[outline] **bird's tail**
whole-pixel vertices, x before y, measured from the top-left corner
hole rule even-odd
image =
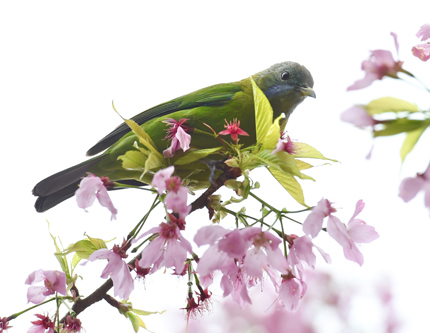
[[[73,196],[77,189],[82,177],[85,177],[90,168],[101,160],[104,156],[102,155],[86,161],[82,163],[59,172],[39,182],[33,189],[33,195],[38,196],[35,206],[37,212],[43,212],[55,206],[65,200]]]

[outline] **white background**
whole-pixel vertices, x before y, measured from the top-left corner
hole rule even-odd
[[[121,240],[145,212],[151,198],[146,193],[130,190],[113,193],[112,198],[119,212],[117,221],[110,221],[108,211],[96,205],[87,213],[79,209],[73,199],[45,213],[36,214],[31,189],[41,179],[84,160],[87,149],[118,125],[120,120],[111,107],[112,99],[123,116],[130,117],[152,106],[212,84],[240,80],[273,64],[287,60],[300,62],[312,72],[317,99],[307,99],[290,118],[288,129],[292,138],[312,145],[329,157],[340,160],[339,164],[321,167],[309,172],[318,182],[304,184],[307,201],[312,206],[323,196],[334,202],[344,222],[349,218],[358,199],[366,201],[366,207],[361,216],[381,234],[380,239],[361,248],[366,258],[363,268],[344,259],[339,245],[321,235],[317,243],[332,255],[333,265],[318,264],[346,280],[360,285],[392,280],[397,313],[404,324],[402,332],[423,332],[428,326],[429,275],[427,270],[430,223],[421,195],[409,204],[404,204],[397,196],[399,181],[424,170],[429,161],[428,134],[401,169],[399,154],[402,137],[377,140],[372,159],[363,159],[372,145],[370,135],[339,121],[339,113],[356,103],[366,103],[375,98],[390,95],[415,102],[422,108],[429,108],[428,94],[407,84],[389,79],[377,82],[365,90],[347,93],[345,88],[363,76],[360,65],[372,49],[395,49],[390,31],[399,33],[400,59],[405,61],[404,67],[429,83],[429,65],[411,56],[410,48],[419,42],[415,35],[422,23],[430,23],[429,6],[425,1],[362,1],[358,2],[330,1],[157,1],[16,1],[0,3],[0,73],[1,141],[0,318],[22,310],[26,305],[25,277],[35,269],[59,269],[47,227],[48,219],[53,234],[61,237],[64,246],[83,238],[84,232],[93,237]],[[185,281],[161,273],[138,285],[131,299],[135,307],[151,311],[169,310],[164,314],[143,318],[149,329],[158,332],[185,331],[185,321],[175,321],[177,309],[184,306],[186,293]],[[87,332],[132,332],[131,325],[106,303],[100,301],[79,316]],[[295,208],[287,194],[262,172],[253,176],[263,184],[260,195],[278,207]],[[105,264],[101,262],[78,269],[85,278],[79,289],[86,296],[102,281],[98,277]],[[365,330],[379,317],[365,306],[353,315]],[[11,332],[25,332],[34,316],[28,315],[13,321]],[[206,213],[202,211],[186,223],[194,228],[207,224]],[[156,226],[162,220],[160,214],[151,223]]]

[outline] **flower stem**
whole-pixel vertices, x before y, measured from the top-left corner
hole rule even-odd
[[[13,314],[7,318],[9,322],[11,320],[12,320],[16,318],[22,314],[26,312],[42,305],[52,301],[56,299],[55,297],[52,298],[43,302],[39,304],[37,304],[26,309],[20,312]]]

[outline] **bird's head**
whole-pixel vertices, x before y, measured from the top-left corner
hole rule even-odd
[[[294,62],[281,62],[283,63],[276,64],[265,70],[254,75],[253,78],[256,83],[265,94],[269,100],[273,109],[275,118],[277,117],[283,112],[288,117],[299,104],[308,96],[315,98],[316,95],[313,89],[314,82],[311,73],[303,66]]]

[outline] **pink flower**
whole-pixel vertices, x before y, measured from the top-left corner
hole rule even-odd
[[[397,73],[404,70],[402,69],[403,61],[395,61],[393,57],[391,52],[387,50],[376,50],[372,51],[369,59],[362,62],[362,70],[365,71],[365,78],[358,80],[352,85],[347,88],[348,91],[352,90],[361,89],[366,87],[370,85],[373,81],[377,80],[381,80],[384,76],[388,76],[394,78],[398,78]],[[394,39],[396,50],[398,55],[399,46],[397,40],[397,36],[395,33],[391,33]]]
[[[30,286],[27,294],[28,302],[31,302],[35,304],[38,304],[44,301],[46,297],[53,294],[57,292],[65,296],[67,294],[66,285],[66,277],[64,272],[54,271],[51,270],[45,271],[41,269],[31,273],[26,279],[25,283],[31,285],[38,282],[44,281],[45,286]]]
[[[415,177],[409,177],[404,179],[400,185],[399,192],[399,196],[406,202],[408,202],[417,195],[418,192],[422,190],[424,191],[424,202],[426,207],[430,209],[430,163],[426,170],[423,174],[419,174]]]
[[[69,314],[66,319],[66,323],[63,323],[63,328],[61,331],[61,333],[75,333],[80,332],[82,328],[81,323],[81,321],[77,318],[72,318]]]
[[[357,263],[361,266],[364,262],[363,256],[356,245],[356,243],[367,243],[371,242],[379,237],[379,234],[375,231],[374,227],[368,225],[363,221],[355,217],[363,210],[365,203],[361,200],[359,200],[356,205],[356,209],[347,226],[340,221],[336,216],[329,216],[327,227],[328,234],[340,244],[343,248],[345,258]]]
[[[288,153],[288,154],[292,154],[295,153],[294,144],[289,136],[287,136],[285,140],[285,136],[284,138],[285,133],[282,133],[281,137],[279,139],[276,147],[272,152],[272,154],[274,154],[280,151],[284,151]]]
[[[169,191],[164,199],[165,204],[167,209],[172,209],[174,212],[179,214],[182,218],[188,215],[191,210],[191,206],[188,206],[187,203],[188,189],[181,186],[181,179],[176,176],[172,176],[175,167],[171,166],[167,168],[160,170],[154,175],[151,185],[157,187],[157,190],[160,195],[166,190]]]
[[[331,257],[326,253],[319,247],[314,244],[309,236],[305,235],[306,236],[298,237],[296,236],[292,241],[292,245],[290,246],[290,250],[288,254],[288,262],[292,268],[295,274],[302,276],[303,272],[303,267],[302,263],[304,262],[314,270],[316,262],[316,257],[313,251],[313,246],[317,249],[323,257],[327,263],[331,263]]]
[[[173,154],[181,148],[184,152],[190,148],[191,136],[187,133],[192,133],[194,129],[185,124],[188,119],[183,118],[178,121],[171,119],[167,119],[164,123],[171,127],[166,131],[168,132],[166,136],[167,139],[171,140],[171,144],[169,148],[163,151],[163,156],[167,158],[171,158],[175,155]]]
[[[281,240],[267,231],[263,232],[261,228],[253,227],[249,227],[241,230],[237,229],[229,231],[219,226],[207,226],[199,229],[194,239],[198,246],[209,244],[209,248],[206,250],[200,259],[196,271],[202,278],[209,276],[216,270],[220,270],[223,275],[220,285],[224,292],[222,296],[226,297],[231,294],[233,299],[242,307],[247,303],[251,303],[248,293],[248,288],[253,286],[262,279],[263,271],[267,272],[270,276],[276,274],[275,269],[282,273],[288,273],[288,263],[285,257],[279,248]]]
[[[26,332],[29,333],[45,333],[47,328],[48,329],[48,333],[54,333],[54,324],[48,316],[44,316],[39,314],[34,315],[37,316],[40,320],[30,322],[35,326],[33,326]]]
[[[0,318],[0,333],[1,333],[7,330],[13,326],[8,325],[10,324],[9,323],[7,319],[7,317],[2,317],[4,318]]]
[[[225,120],[227,125],[223,126],[227,129],[218,133],[218,135],[231,135],[232,140],[237,144],[238,139],[238,135],[250,136],[249,135],[249,134],[241,129],[240,126],[240,120],[238,123],[237,119],[234,119],[233,121],[229,123]]]
[[[430,24],[426,24],[422,25],[418,32],[417,31],[416,37],[419,38],[421,37],[421,41],[426,41],[424,40],[430,39]]]
[[[306,285],[303,280],[297,279],[292,273],[287,275],[283,277],[281,285],[279,289],[279,295],[281,300],[285,306],[287,310],[293,312],[297,311],[299,304],[300,299],[304,296],[306,289]]]
[[[419,44],[413,47],[412,50],[413,55],[425,62],[426,61],[430,59],[430,43],[426,43],[424,44]]]
[[[188,189],[184,187],[180,187],[177,192],[173,191],[169,192],[166,196],[164,201],[167,209],[171,209],[173,212],[178,213],[180,217],[184,217],[188,215],[190,213],[191,209],[191,205],[187,205],[187,201]]]
[[[306,235],[310,235],[314,239],[319,233],[321,231],[324,218],[331,215],[332,213],[337,211],[331,206],[331,202],[326,199],[322,199],[318,202],[317,206],[313,207],[311,212],[305,220],[303,224],[303,230]]]
[[[172,175],[174,171],[174,166],[170,166],[168,167],[160,170],[155,173],[152,180],[151,185],[157,188],[158,192],[161,196],[166,189],[166,183],[168,182]]]
[[[94,175],[95,174],[88,173],[88,176],[82,179],[80,183],[79,188],[75,193],[77,201],[79,207],[85,209],[91,206],[97,197],[100,204],[105,207],[109,209],[112,214],[111,219],[116,219],[117,209],[113,205],[106,188],[112,184],[106,176],[101,178]]]
[[[187,252],[192,253],[192,248],[190,243],[183,237],[177,224],[172,222],[168,223],[163,222],[157,227],[152,228],[133,241],[136,242],[140,239],[149,234],[153,234],[158,233],[158,237],[151,241],[149,245],[145,247],[142,252],[139,264],[142,267],[149,267],[154,264],[154,266],[150,272],[155,272],[163,263],[167,267],[174,267],[177,272],[182,272],[187,258]]]
[[[340,118],[342,121],[350,123],[358,127],[361,127],[374,126],[376,122],[373,118],[369,115],[364,107],[356,106],[354,106],[346,110],[341,114]]]
[[[97,259],[107,259],[108,263],[102,273],[101,278],[107,279],[110,276],[113,282],[114,288],[114,296],[118,296],[124,299],[128,299],[130,295],[134,288],[134,283],[127,264],[123,259],[127,257],[124,250],[120,247],[115,244],[112,250],[108,249],[99,249],[94,252],[89,256],[88,261],[94,261]]]

